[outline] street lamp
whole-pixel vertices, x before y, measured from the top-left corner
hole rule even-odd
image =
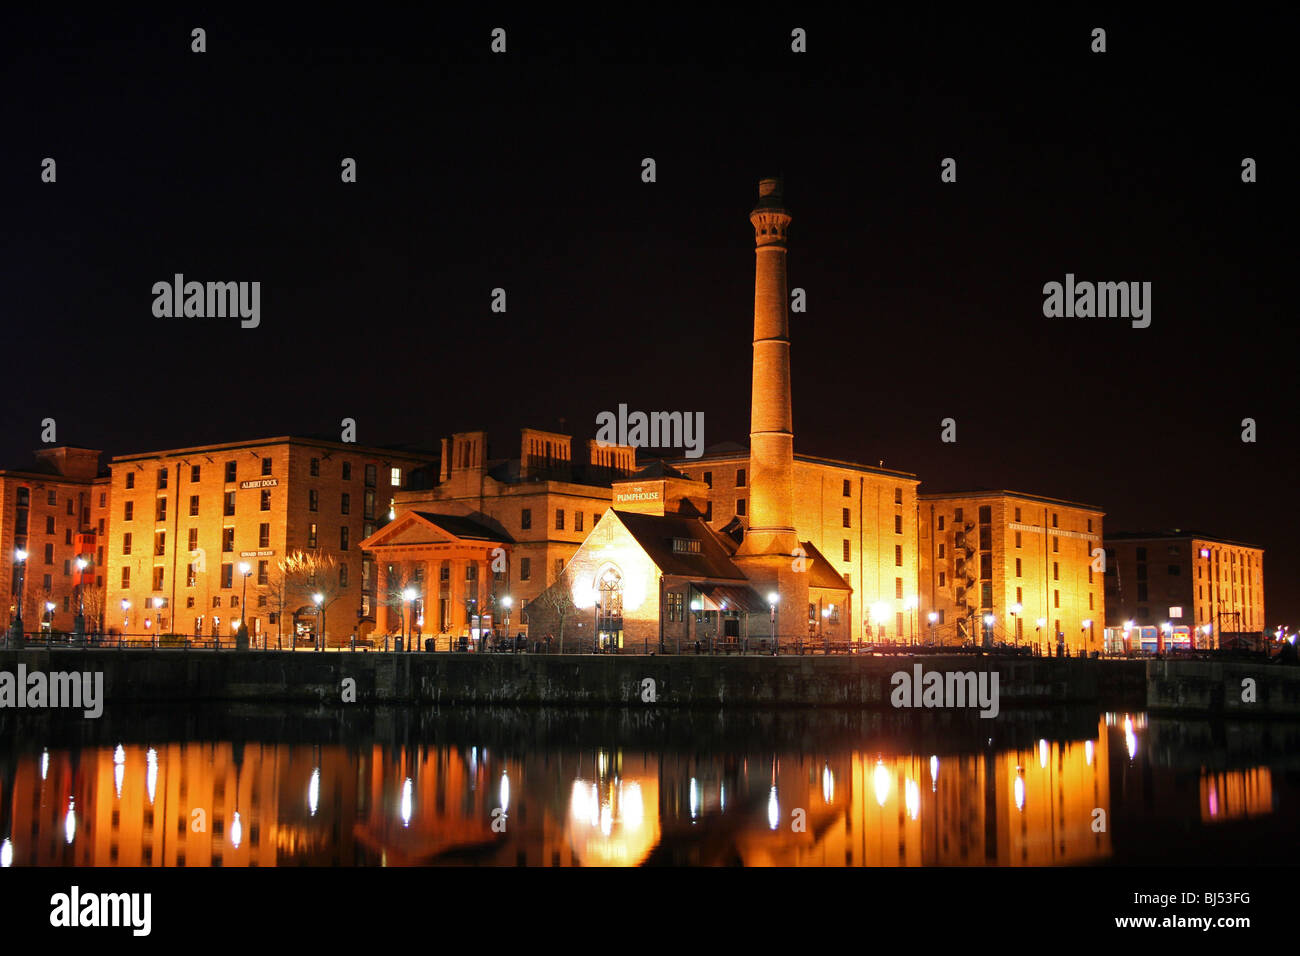
[[[325,612],[323,603],[324,597],[322,593],[317,592],[311,596],[317,608],[318,628],[319,632],[317,640],[317,650],[322,650],[324,641],[324,614]]]
[[[120,601],[123,614],[123,634],[125,634],[129,627],[129,615],[128,613],[131,606],[131,602],[125,598]]]
[[[1042,651],[1042,630],[1046,624],[1046,618],[1040,616],[1036,621],[1036,635],[1038,640],[1040,655]]]
[[[935,628],[939,617],[938,611],[932,611],[928,613],[928,619],[930,626],[930,645],[933,646],[936,644]]]
[[[411,611],[410,606],[417,596],[416,590],[412,587],[403,588],[402,595],[406,608],[403,614],[403,633],[404,639],[407,644],[406,649],[409,653],[412,649],[410,645],[410,636],[409,620],[411,616]]]
[[[513,600],[511,596],[506,595],[502,597],[501,602],[505,609],[505,629],[507,638],[510,638],[510,617]],[[516,649],[512,639],[512,651]]]
[[[22,611],[25,598],[25,572],[28,553],[22,549],[16,549],[15,554],[15,561],[19,566],[19,598],[14,623],[14,633],[16,645],[21,646],[23,639]]]
[[[88,563],[83,557],[78,557],[75,562],[78,572],[77,584],[78,604],[78,610],[74,624],[74,634],[78,641],[84,640],[85,631],[84,612],[84,570]]]
[[[241,616],[236,634],[236,650],[248,650],[248,631],[246,622],[247,608],[246,599],[247,581],[251,571],[250,562],[240,562],[239,567],[242,578]]]
[[[992,641],[993,629],[996,619],[994,615],[990,613],[983,616],[983,620],[986,629],[985,646],[992,646]]]
[[[1091,630],[1093,623],[1093,619],[1084,619],[1081,623],[1081,630],[1086,634],[1084,651],[1086,655],[1090,649],[1091,637]]]
[[[1023,604],[1016,602],[1010,605],[1008,609],[1013,619],[1013,627],[1014,643],[1018,646],[1019,631],[1018,626],[1018,616],[1023,610]]]
[[[47,620],[46,624],[50,631],[52,629],[52,625],[53,613],[55,609],[55,603],[48,601],[45,604],[45,609],[47,613]],[[47,630],[47,639],[49,635]]]
[[[888,613],[888,606],[884,601],[879,601],[872,605],[870,614],[872,623],[878,627],[882,626]]]
[[[778,654],[778,649],[777,640],[775,632],[776,616],[776,608],[780,598],[779,594],[775,590],[768,593],[768,601],[770,609],[770,617],[773,655]]]

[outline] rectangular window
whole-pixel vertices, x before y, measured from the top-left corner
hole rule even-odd
[[[233,587],[233,564],[224,562],[221,566],[221,587],[228,589]]]
[[[268,583],[269,577],[269,562],[266,560],[259,560],[257,566],[257,584],[264,586]]]
[[[271,491],[268,489],[262,489],[260,496],[260,510],[264,512],[271,510]]]
[[[166,531],[157,531],[155,534],[155,545],[154,552],[155,556],[163,556],[166,552]]]
[[[1015,562],[1015,577],[1022,577],[1022,559],[1016,557]]]
[[[375,518],[375,510],[376,498],[374,490],[367,488],[364,494],[363,505],[363,517],[369,520]]]
[[[581,533],[584,529],[584,514],[579,511],[575,513],[575,526],[574,530]]]
[[[899,487],[894,487],[894,500],[895,504],[902,504],[903,500],[902,489]]]
[[[1093,583],[1093,568],[1089,565],[1088,572],[1088,583]]]
[[[954,521],[960,525],[963,520],[963,508],[956,508],[954,512]]]
[[[1014,521],[1018,523],[1021,521],[1021,510],[1018,506],[1014,510]]]
[[[222,544],[221,549],[223,553],[233,552],[234,536],[234,527],[224,527],[222,534]]]
[[[555,530],[564,530],[565,526],[565,514],[563,509],[556,509],[555,514]]]
[[[1089,592],[1089,608],[1090,610],[1094,609],[1094,596],[1092,592]]]
[[[340,526],[340,550],[344,551],[349,550],[349,528],[346,526]]]
[[[197,580],[197,572],[195,562],[190,562],[187,564],[186,577],[186,587],[195,587]],[[192,602],[194,598],[187,599]],[[193,606],[188,604],[186,606]]]
[[[1052,522],[1052,527],[1058,527],[1058,514],[1053,512],[1051,516]]]
[[[130,555],[132,546],[132,533],[125,533],[123,536],[123,544],[122,555]]]
[[[850,479],[843,479],[842,494],[845,497],[851,497],[852,493],[852,485]]]
[[[51,515],[46,515],[46,524],[45,533],[51,535],[55,533],[55,518]]]
[[[167,488],[169,468],[161,468],[157,473],[157,488],[161,490]]]
[[[133,501],[128,501],[124,503],[124,520],[129,521],[133,520]]]
[[[349,481],[351,480],[351,462],[344,462],[342,465],[342,480]]]
[[[164,588],[164,577],[165,569],[162,567],[153,567],[152,589],[156,591]]]
[[[894,520],[894,529],[896,534],[903,534],[902,521],[902,515],[895,515]]]
[[[1015,548],[1022,548],[1022,541],[1021,532],[1017,531],[1015,534]]]
[[[1093,522],[1091,518],[1087,519],[1087,531],[1092,533],[1093,527]]]
[[[270,523],[259,523],[259,540],[258,545],[260,549],[268,549],[270,546]]]
[[[746,483],[746,469],[738,469],[736,473],[736,488],[745,487]]]
[[[390,473],[390,484],[395,488],[400,488],[402,481],[402,470],[398,467],[392,467]]]
[[[941,571],[938,575],[938,585],[941,589],[946,586],[946,573]]]
[[[377,485],[377,466],[372,463],[365,465],[365,487],[372,488]]]
[[[532,517],[530,508],[523,508],[521,511],[521,527],[523,530],[527,530],[531,529],[531,521]]]
[[[703,473],[703,480],[707,487],[712,488],[712,483],[713,477],[711,471],[707,471]]]
[[[982,524],[987,524],[991,522],[991,506],[985,506],[978,507],[978,521]]]
[[[128,472],[125,477],[125,487],[128,489],[133,489],[134,487],[135,472]]]
[[[1059,590],[1053,590],[1053,604],[1054,608],[1060,608],[1060,594]]]
[[[233,460],[225,462],[225,475],[224,479],[226,483],[234,483],[237,479],[237,462]]]
[[[903,550],[901,545],[895,545],[895,562],[897,567],[903,567]]]
[[[740,516],[746,515],[747,502],[745,498],[738,498],[736,505],[736,514]]]
[[[193,551],[198,549],[198,528],[190,528],[188,531],[188,550]]]
[[[165,497],[157,499],[156,518],[157,521],[165,521],[167,517],[167,500]]]
[[[308,494],[309,494],[308,506],[310,512],[318,512],[319,496],[317,489],[310,489]]]
[[[1053,537],[1052,542],[1053,546],[1052,548],[1053,552],[1059,552],[1059,538],[1054,536]]]
[[[192,465],[190,471],[190,479],[192,483],[198,483],[200,480],[201,466],[197,465]]]
[[[320,474],[320,459],[316,457],[311,457],[309,464],[309,474],[313,477],[318,477]]]
[[[1020,604],[1023,600],[1023,595],[1022,588],[1018,586],[1016,589],[1016,603]]]
[[[1168,575],[1173,576],[1177,576],[1181,574],[1181,566],[1176,564],[1168,565]]]
[[[849,539],[843,539],[842,548],[842,559],[845,563],[851,561],[851,544]]]
[[[342,589],[346,589],[349,585],[348,565],[344,564],[340,564],[339,571],[339,587]]]
[[[318,527],[316,523],[311,523],[309,526],[307,547],[314,548],[318,547]]]
[[[350,514],[350,495],[347,493],[342,493],[340,505],[342,515],[346,515]]]
[[[520,581],[528,581],[531,577],[531,559],[526,557],[520,558]]]
[[[223,516],[233,516],[235,513],[235,506],[236,496],[234,491],[227,491],[224,496],[223,511]]]
[[[849,508],[842,508],[842,526],[845,528],[851,528],[851,513]]]
[[[938,518],[938,530],[941,531],[945,530],[945,519],[943,515],[939,515]]]
[[[263,457],[261,460],[261,474],[264,476],[270,476],[272,473],[272,457]]]

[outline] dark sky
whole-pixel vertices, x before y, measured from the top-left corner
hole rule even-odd
[[[1002,486],[1101,505],[1110,531],[1182,526],[1264,545],[1269,621],[1297,622],[1300,559],[1292,501],[1297,463],[1294,303],[1293,90],[1284,28],[1263,18],[1053,19],[853,18],[804,13],[726,20],[635,5],[605,19],[444,16],[428,24],[397,13],[235,15],[198,9],[157,15],[6,14],[0,25],[0,296],[7,350],[0,462],[19,466],[39,443],[41,418],[56,418],[59,441],[121,453],[286,433],[337,434],[340,418],[356,418],[360,442],[427,444],[453,431],[489,427],[501,454],[522,425],[565,429],[585,440],[603,409],[704,411],[708,442],[747,438],[754,239],[747,218],[760,176],[782,173],[791,214],[790,285],[806,288],[809,312],[791,316],[796,450],[915,471],[927,490]],[[262,326],[244,331],[235,319],[153,318],[151,285],[179,271],[194,279],[262,282]],[[1152,282],[1152,326],[1135,330],[1123,319],[1044,319],[1042,285],[1070,272],[1082,280]],[[491,27],[507,28],[508,54],[488,53]],[[1108,28],[1108,53],[1088,52],[1092,27]],[[809,53],[791,54],[789,30],[807,28]],[[189,52],[191,27],[207,28],[208,53]],[[357,158],[358,184],[340,183],[341,158]],[[940,183],[940,159],[957,158],[958,183]],[[1242,157],[1259,161],[1259,183],[1240,182]],[[57,159],[58,184],[39,182],[43,157]],[[489,311],[492,288],[507,289],[508,313]],[[943,417],[957,419],[958,442],[939,442]],[[658,182],[641,182],[642,158],[656,159]],[[1258,442],[1240,441],[1244,417],[1257,420]]]

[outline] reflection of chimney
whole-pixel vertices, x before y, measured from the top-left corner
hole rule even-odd
[[[784,207],[780,179],[770,178],[759,181],[759,200],[749,216],[755,230],[756,252],[751,423],[749,531],[742,549],[743,554],[789,554],[798,545],[793,522],[793,451],[786,265],[786,236],[791,217]]]

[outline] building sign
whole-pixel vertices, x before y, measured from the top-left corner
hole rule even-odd
[[[662,493],[661,488],[655,488],[651,490],[644,490],[642,486],[634,486],[629,492],[620,492],[615,495],[615,500],[619,502],[642,501],[651,501],[660,500]]]
[[[247,558],[251,557],[258,558],[274,556],[276,552],[273,550],[252,550],[248,551],[241,551],[239,555],[242,558]]]
[[[1028,531],[1041,534],[1045,531],[1055,536],[1075,538],[1093,541],[1100,541],[1098,534],[1078,532],[1055,528],[1044,529],[1040,526],[1013,522],[1008,525],[1013,530]]]
[[[247,480],[240,483],[239,487],[242,489],[253,489],[278,486],[278,478],[262,478],[264,479]]]

